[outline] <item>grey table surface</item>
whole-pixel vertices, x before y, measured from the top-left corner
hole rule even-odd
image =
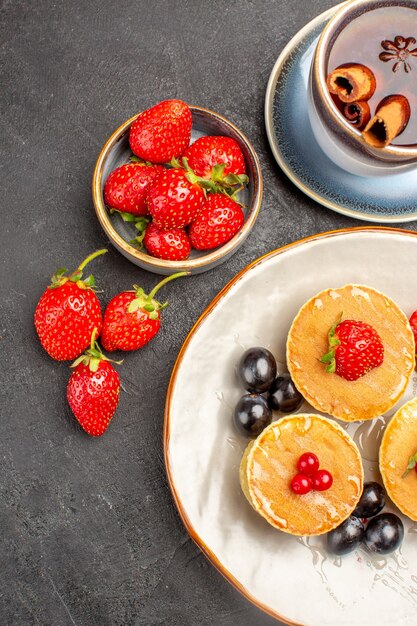
[[[247,602],[209,563],[188,536],[177,513],[166,480],[161,439],[165,394],[174,360],[191,326],[216,294],[239,270],[263,253],[313,233],[361,224],[321,207],[298,191],[286,178],[274,161],[264,131],[263,107],[266,84],[274,62],[285,44],[305,23],[332,5],[332,0],[215,1],[77,0],[4,0],[0,3],[1,29],[1,197],[2,203],[0,329],[2,369],[0,439],[1,534],[0,623],[69,626],[155,625],[178,626],[266,626],[278,623]],[[170,96],[207,107],[226,115],[248,135],[259,155],[266,184],[262,209],[250,238],[233,258],[215,270],[166,288],[172,305],[165,311],[163,329],[149,345],[125,359],[121,373],[125,386],[116,415],[106,435],[97,440],[88,437],[77,426],[66,403],[65,390],[69,375],[68,364],[53,362],[39,345],[33,326],[33,310],[54,269],[61,266],[74,267],[87,253],[108,243],[96,220],[91,199],[91,174],[102,143],[119,124],[138,111]],[[94,267],[103,302],[137,282],[150,289],[157,277],[133,266],[113,248]]]

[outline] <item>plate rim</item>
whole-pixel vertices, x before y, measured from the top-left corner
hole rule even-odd
[[[169,451],[170,435],[171,403],[180,367],[185,354],[192,339],[202,324],[228,292],[249,272],[258,265],[267,260],[293,249],[315,241],[346,235],[352,235],[362,233],[390,234],[417,238],[417,231],[387,226],[358,226],[332,230],[307,236],[279,247],[262,255],[254,260],[237,273],[218,293],[207,306],[189,331],[181,347],[176,359],[171,373],[166,396],[162,439],[165,469],[168,483],[177,511],[188,534],[209,561],[226,580],[249,601],[259,609],[273,617],[290,626],[308,626],[308,624],[293,621],[256,599],[235,577],[221,562],[219,558],[205,543],[194,528],[182,505],[181,500],[176,490],[171,468]]]
[[[322,22],[333,15],[350,0],[345,0],[322,13],[309,22],[293,36],[277,58],[269,77],[265,97],[264,112],[265,126],[269,144],[274,157],[280,168],[293,184],[309,197],[319,204],[340,214],[363,221],[389,224],[410,222],[417,220],[417,211],[408,215],[375,215],[361,212],[336,203],[322,196],[301,181],[284,159],[273,131],[273,100],[276,84],[284,64],[290,53],[302,40],[308,33]]]

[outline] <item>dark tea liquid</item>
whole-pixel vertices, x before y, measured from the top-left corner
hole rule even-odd
[[[332,48],[329,59],[328,72],[332,71],[342,64],[349,63],[360,63],[371,69],[376,77],[376,90],[373,96],[368,102],[373,117],[376,107],[383,98],[392,94],[402,94],[408,99],[411,110],[411,115],[406,129],[392,143],[396,145],[417,144],[417,57],[409,53],[417,49],[417,10],[412,8],[392,6],[379,8],[365,13],[351,21],[339,35]],[[411,42],[404,50],[401,45],[389,55],[389,59],[384,61],[379,58],[380,53],[387,52],[381,43],[388,40],[394,43],[396,37],[408,38],[413,37],[416,43]]]

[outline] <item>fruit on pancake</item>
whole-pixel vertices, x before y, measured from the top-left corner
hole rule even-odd
[[[310,452],[306,452],[301,455],[297,463],[297,469],[302,473],[307,475],[319,469],[319,459],[314,453]]]
[[[407,318],[395,302],[385,294],[365,285],[349,284],[342,287],[328,288],[311,297],[298,311],[288,333],[287,346],[287,367],[294,383],[306,401],[319,411],[345,421],[369,420],[386,413],[396,404],[406,389],[415,367],[415,355],[414,338]],[[336,344],[329,347],[328,331],[339,321],[343,311],[343,319],[363,322],[375,330],[380,340],[370,331],[370,348],[376,342],[375,355],[367,355],[368,337],[364,343],[359,339],[353,349],[358,351],[358,366],[349,356],[341,361],[349,379],[326,372],[326,367],[336,370],[336,357],[328,352],[336,351],[340,344],[336,331],[332,338]],[[320,358],[327,353],[326,364],[321,363]],[[365,345],[365,359],[360,353]],[[364,375],[356,376],[366,371]]]
[[[417,398],[415,397],[403,404],[387,424],[381,442],[379,452],[379,468],[387,495],[404,515],[408,516],[412,521],[417,521],[417,474],[415,470],[417,458]]]
[[[243,456],[240,467],[240,482],[244,494],[253,508],[272,526],[289,534],[310,536],[324,534],[341,524],[352,512],[358,503],[363,486],[363,470],[361,458],[358,448],[349,435],[334,421],[315,414],[297,414],[284,417],[268,425],[255,440],[249,443]],[[297,466],[301,456],[307,452],[313,450],[323,468],[331,471],[334,486],[320,492],[311,487],[306,493],[295,492],[291,483],[299,472]],[[307,489],[314,473],[308,475],[303,473],[298,486]]]
[[[323,363],[327,363],[326,372],[335,373],[346,380],[354,381],[363,376],[372,369],[381,365],[384,357],[384,348],[380,337],[374,328],[365,322],[354,320],[337,321],[331,328],[328,334],[329,344],[329,351],[319,360]]]
[[[291,488],[293,492],[299,495],[303,495],[307,493],[312,490],[312,485],[311,478],[303,473],[300,473],[295,475],[291,481]]]

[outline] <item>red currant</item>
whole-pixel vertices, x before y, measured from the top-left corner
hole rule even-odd
[[[324,491],[328,489],[332,486],[333,482],[333,478],[331,474],[328,470],[322,469],[312,473],[310,477],[311,478],[312,488],[317,491]]]
[[[304,474],[300,473],[294,476],[291,482],[291,487],[294,493],[301,495],[308,493],[312,489],[312,485],[310,477]]]
[[[302,473],[308,475],[318,470],[319,468],[319,459],[315,454],[310,452],[306,452],[301,455],[298,461],[297,465],[297,469]]]

